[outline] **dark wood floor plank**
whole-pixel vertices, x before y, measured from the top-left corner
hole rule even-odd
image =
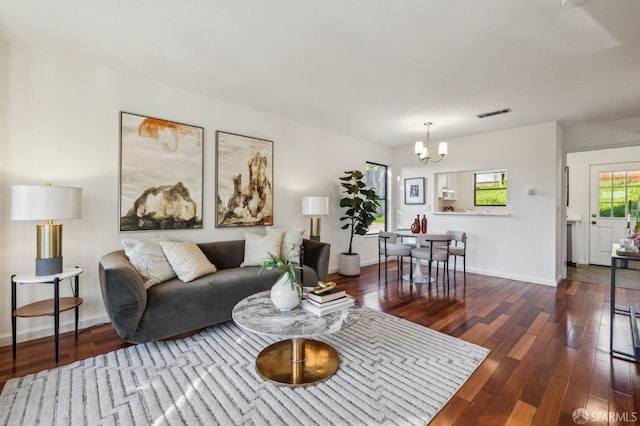
[[[438,414],[437,419],[430,423],[430,425],[435,426],[448,426],[458,424],[458,420],[462,413],[464,413],[469,407],[470,403],[457,395],[454,396]]]
[[[614,413],[614,416],[609,423],[611,425],[621,425],[633,423],[637,424],[640,419],[638,411],[634,413],[634,406],[632,397],[626,394],[625,394],[611,390],[609,409],[609,413]],[[633,414],[635,414],[635,418],[633,418]],[[636,420],[631,422],[630,420]]]
[[[514,426],[529,425],[533,420],[533,418],[536,412],[536,408],[523,402],[518,400],[516,403],[505,424],[507,426]]]
[[[610,362],[596,361],[592,367],[591,380],[589,386],[589,396],[592,398],[596,398],[604,401],[608,401],[611,389],[611,377]]]
[[[532,425],[537,425],[544,426],[556,424],[560,414],[560,410],[567,387],[568,380],[563,378],[552,376],[543,395],[540,403],[533,418]]]
[[[563,401],[561,411],[566,414],[571,415],[576,409],[585,407],[588,396],[589,385],[591,369],[591,364],[575,363],[570,375],[567,389],[568,389]]]
[[[565,280],[556,288],[468,273],[466,289],[462,284],[461,273],[455,291],[443,292],[441,287],[411,286],[406,282],[398,283],[396,276],[396,262],[389,264],[389,282],[378,284],[377,265],[363,267],[360,276],[350,278],[331,273],[329,280],[334,281],[366,306],[379,310],[483,346],[492,351],[486,360],[433,420],[433,425],[466,424],[473,425],[574,424],[571,416],[577,407],[605,414],[612,410],[640,411],[640,364],[611,357],[608,352],[610,326],[615,328],[616,344],[626,349],[630,344],[629,317],[617,317],[612,326],[609,322],[609,286]],[[72,333],[62,333],[60,344],[60,362],[55,364],[52,337],[19,343],[17,360],[12,359],[10,346],[0,347],[0,390],[7,380],[122,348],[130,345],[117,336],[109,323],[83,330],[76,343]],[[617,304],[640,303],[640,290],[622,289]]]
[[[533,372],[533,374],[525,384],[520,394],[520,399],[527,404],[538,407],[547,388],[552,376],[552,372],[548,366],[539,362]]]

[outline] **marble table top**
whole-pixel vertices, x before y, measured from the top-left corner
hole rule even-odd
[[[362,307],[356,300],[354,305],[339,311],[320,316],[311,313],[299,306],[290,311],[282,312],[272,304],[269,290],[247,297],[233,307],[232,315],[233,321],[244,329],[258,334],[275,335],[294,337],[304,337],[334,333],[355,323],[361,317]]]

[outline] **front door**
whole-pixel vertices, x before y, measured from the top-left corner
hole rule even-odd
[[[590,169],[590,212],[589,216],[590,252],[590,264],[610,266],[612,244],[627,236],[627,229],[628,223],[632,231],[635,225],[640,196],[640,163],[615,163],[617,164],[592,165]]]

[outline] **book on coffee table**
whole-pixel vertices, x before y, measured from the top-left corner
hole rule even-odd
[[[334,290],[324,293],[320,294],[316,294],[312,291],[307,294],[307,299],[322,303],[327,302],[341,298],[346,296],[345,290],[334,289]]]
[[[345,294],[345,295],[337,299],[326,302],[318,302],[312,299],[307,298],[306,300],[311,304],[318,307],[327,307],[339,304],[344,303],[347,298],[350,297]]]
[[[315,304],[309,299],[303,300],[301,306],[306,310],[314,314],[319,316],[345,309],[355,304],[355,299],[350,296],[346,296],[344,299],[340,299],[339,303],[332,303],[319,305]]]

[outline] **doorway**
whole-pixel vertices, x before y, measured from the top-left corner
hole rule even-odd
[[[626,237],[634,227],[640,201],[640,162],[619,163],[591,165],[590,170],[589,235],[590,263],[596,265],[610,266],[612,244]]]
[[[600,218],[599,193],[599,184],[593,174],[597,172],[631,171],[640,169],[640,145],[624,147],[609,148],[567,153],[566,158],[568,186],[568,192],[566,212],[567,219],[572,225],[572,261],[577,264],[578,268],[585,267],[590,264],[600,264],[608,266],[610,261],[611,244],[626,236],[626,216],[624,203],[629,200],[619,198],[622,193],[626,198],[626,190],[613,194],[613,185],[608,190],[610,195],[609,204],[617,203],[615,209],[611,206],[609,217]],[[630,227],[635,225],[637,207],[637,196],[632,194],[630,199],[636,202],[633,206]],[[593,261],[591,254],[592,248],[600,250],[599,260]],[[603,229],[607,221],[614,223],[612,228],[599,230],[597,226],[601,225]],[[595,218],[590,216],[596,214]]]

